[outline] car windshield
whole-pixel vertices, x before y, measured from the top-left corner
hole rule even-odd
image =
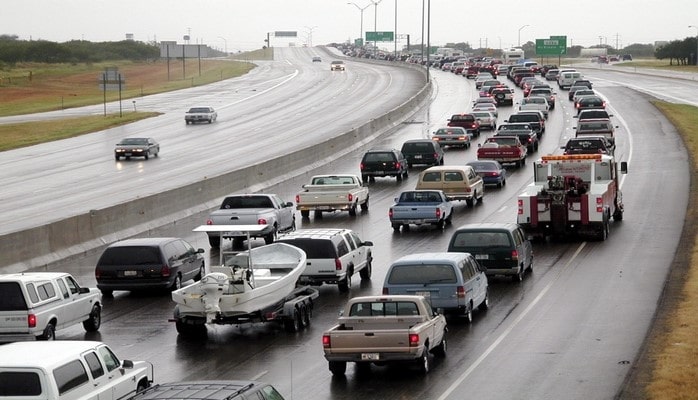
[[[210,112],[210,109],[208,108],[192,108],[187,112],[192,113],[206,113]]]
[[[149,142],[147,138],[125,138],[118,144],[123,145],[145,145]]]

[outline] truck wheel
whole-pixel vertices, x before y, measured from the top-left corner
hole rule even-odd
[[[305,328],[309,327],[311,322],[310,321],[310,313],[309,309],[305,305],[301,305],[300,310],[300,319],[302,327]]]
[[[174,291],[179,289],[182,287],[182,283],[181,276],[178,274],[176,274],[174,280],[172,284],[168,289],[171,291]]]
[[[355,216],[357,215],[356,204],[355,202],[354,205],[353,203],[349,209],[349,215],[351,216]]]
[[[351,287],[351,274],[348,272],[346,277],[338,282],[338,289],[340,293],[344,293],[348,292]]]
[[[207,330],[205,323],[197,324],[192,324],[184,322],[181,318],[177,318],[175,324],[176,329],[179,335],[190,337],[205,336],[207,332]]]
[[[426,350],[426,346],[422,354],[418,360],[419,369],[422,374],[428,374],[428,373],[430,369],[430,362],[429,353],[427,349]]]
[[[220,245],[220,237],[210,236],[208,237],[209,243],[211,248],[218,248]]]
[[[445,219],[441,219],[435,224],[437,229],[441,230],[445,229],[446,223]]]
[[[472,198],[466,199],[466,205],[470,208],[474,206],[474,197]],[[473,196],[477,195],[476,194],[475,192]]]
[[[298,309],[294,309],[294,311],[292,317],[288,319],[284,320],[284,327],[287,332],[291,332],[291,333],[300,331],[301,325],[301,318],[300,313]]]
[[[446,356],[447,345],[446,332],[445,333],[444,331],[443,336],[441,343],[432,350],[433,354],[438,357],[443,358]]]
[[[362,175],[362,180],[364,183],[368,183],[369,182],[369,178],[368,175]]]
[[[37,339],[43,341],[51,341],[55,340],[55,327],[53,323],[49,323],[44,330],[42,334],[43,335],[38,336]]]
[[[362,280],[366,280],[371,278],[372,272],[372,264],[371,259],[367,260],[366,266],[361,270],[360,271],[360,277]]]
[[[392,223],[392,228],[394,232],[399,232],[401,227],[401,224],[394,223],[393,225]]]
[[[88,319],[82,322],[84,329],[88,332],[93,332],[97,331],[100,327],[101,323],[101,309],[99,305],[95,304],[93,306]]]
[[[272,232],[264,236],[265,245],[266,244],[272,244],[274,241],[277,235],[277,231],[276,227],[273,227]]]
[[[136,389],[136,393],[139,393],[145,391],[149,386],[147,380],[142,380],[144,381],[139,382]]]
[[[622,211],[619,209],[617,207],[613,214],[613,220],[616,221],[622,221],[623,219],[623,211]]]
[[[367,198],[365,202],[360,205],[361,210],[364,211],[368,211],[369,207],[369,199]]]
[[[329,364],[329,369],[332,373],[334,375],[344,375],[346,371],[346,362],[340,361],[330,361]]]
[[[322,219],[322,211],[318,210],[315,210],[314,213],[314,217],[317,219]]]
[[[308,210],[301,210],[301,214],[302,218],[308,219],[310,214],[310,211]]]
[[[452,223],[453,214],[453,210],[451,208],[451,211],[447,217],[445,221],[447,225],[451,225]]]

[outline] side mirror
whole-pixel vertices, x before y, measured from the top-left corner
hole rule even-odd
[[[133,361],[129,360],[123,360],[122,363],[121,368],[128,369],[132,369],[134,366]]]
[[[364,241],[362,244],[362,245],[367,246],[372,246],[374,245],[372,241]]]
[[[83,294],[85,294],[90,293],[90,289],[89,288],[85,288],[81,287],[78,289],[78,293]]]
[[[286,202],[285,205],[287,207],[293,207],[293,203],[291,202]]]
[[[198,248],[196,252],[197,253],[201,253],[201,254],[205,253],[205,250],[202,248]]]

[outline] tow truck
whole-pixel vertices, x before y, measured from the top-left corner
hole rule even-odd
[[[531,238],[544,240],[548,237],[589,236],[603,242],[608,237],[611,217],[615,221],[622,221],[624,209],[619,183],[619,174],[627,174],[627,162],[617,162],[613,156],[602,154],[578,154],[576,155],[552,155],[544,156],[534,162],[534,181],[518,197],[517,221]]]

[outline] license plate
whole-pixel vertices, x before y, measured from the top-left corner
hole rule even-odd
[[[386,172],[384,171],[375,171],[376,174],[383,174]]]
[[[487,254],[476,254],[475,257],[475,259],[480,260],[487,260],[489,259],[489,255]]]
[[[369,360],[373,361],[381,359],[380,358],[379,353],[362,353],[361,355],[361,359],[364,360]]]
[[[320,210],[328,210],[331,208],[328,206],[318,206],[317,209]]]
[[[417,159],[421,159],[422,157],[422,155],[415,155],[414,158]]]
[[[131,156],[133,154],[131,153],[126,153],[123,155],[127,156]]]
[[[415,295],[420,296],[422,296],[426,298],[430,298],[431,292],[427,291],[417,291],[415,294]]]
[[[137,271],[136,271],[126,270],[128,271],[124,271],[124,276],[137,276]]]

